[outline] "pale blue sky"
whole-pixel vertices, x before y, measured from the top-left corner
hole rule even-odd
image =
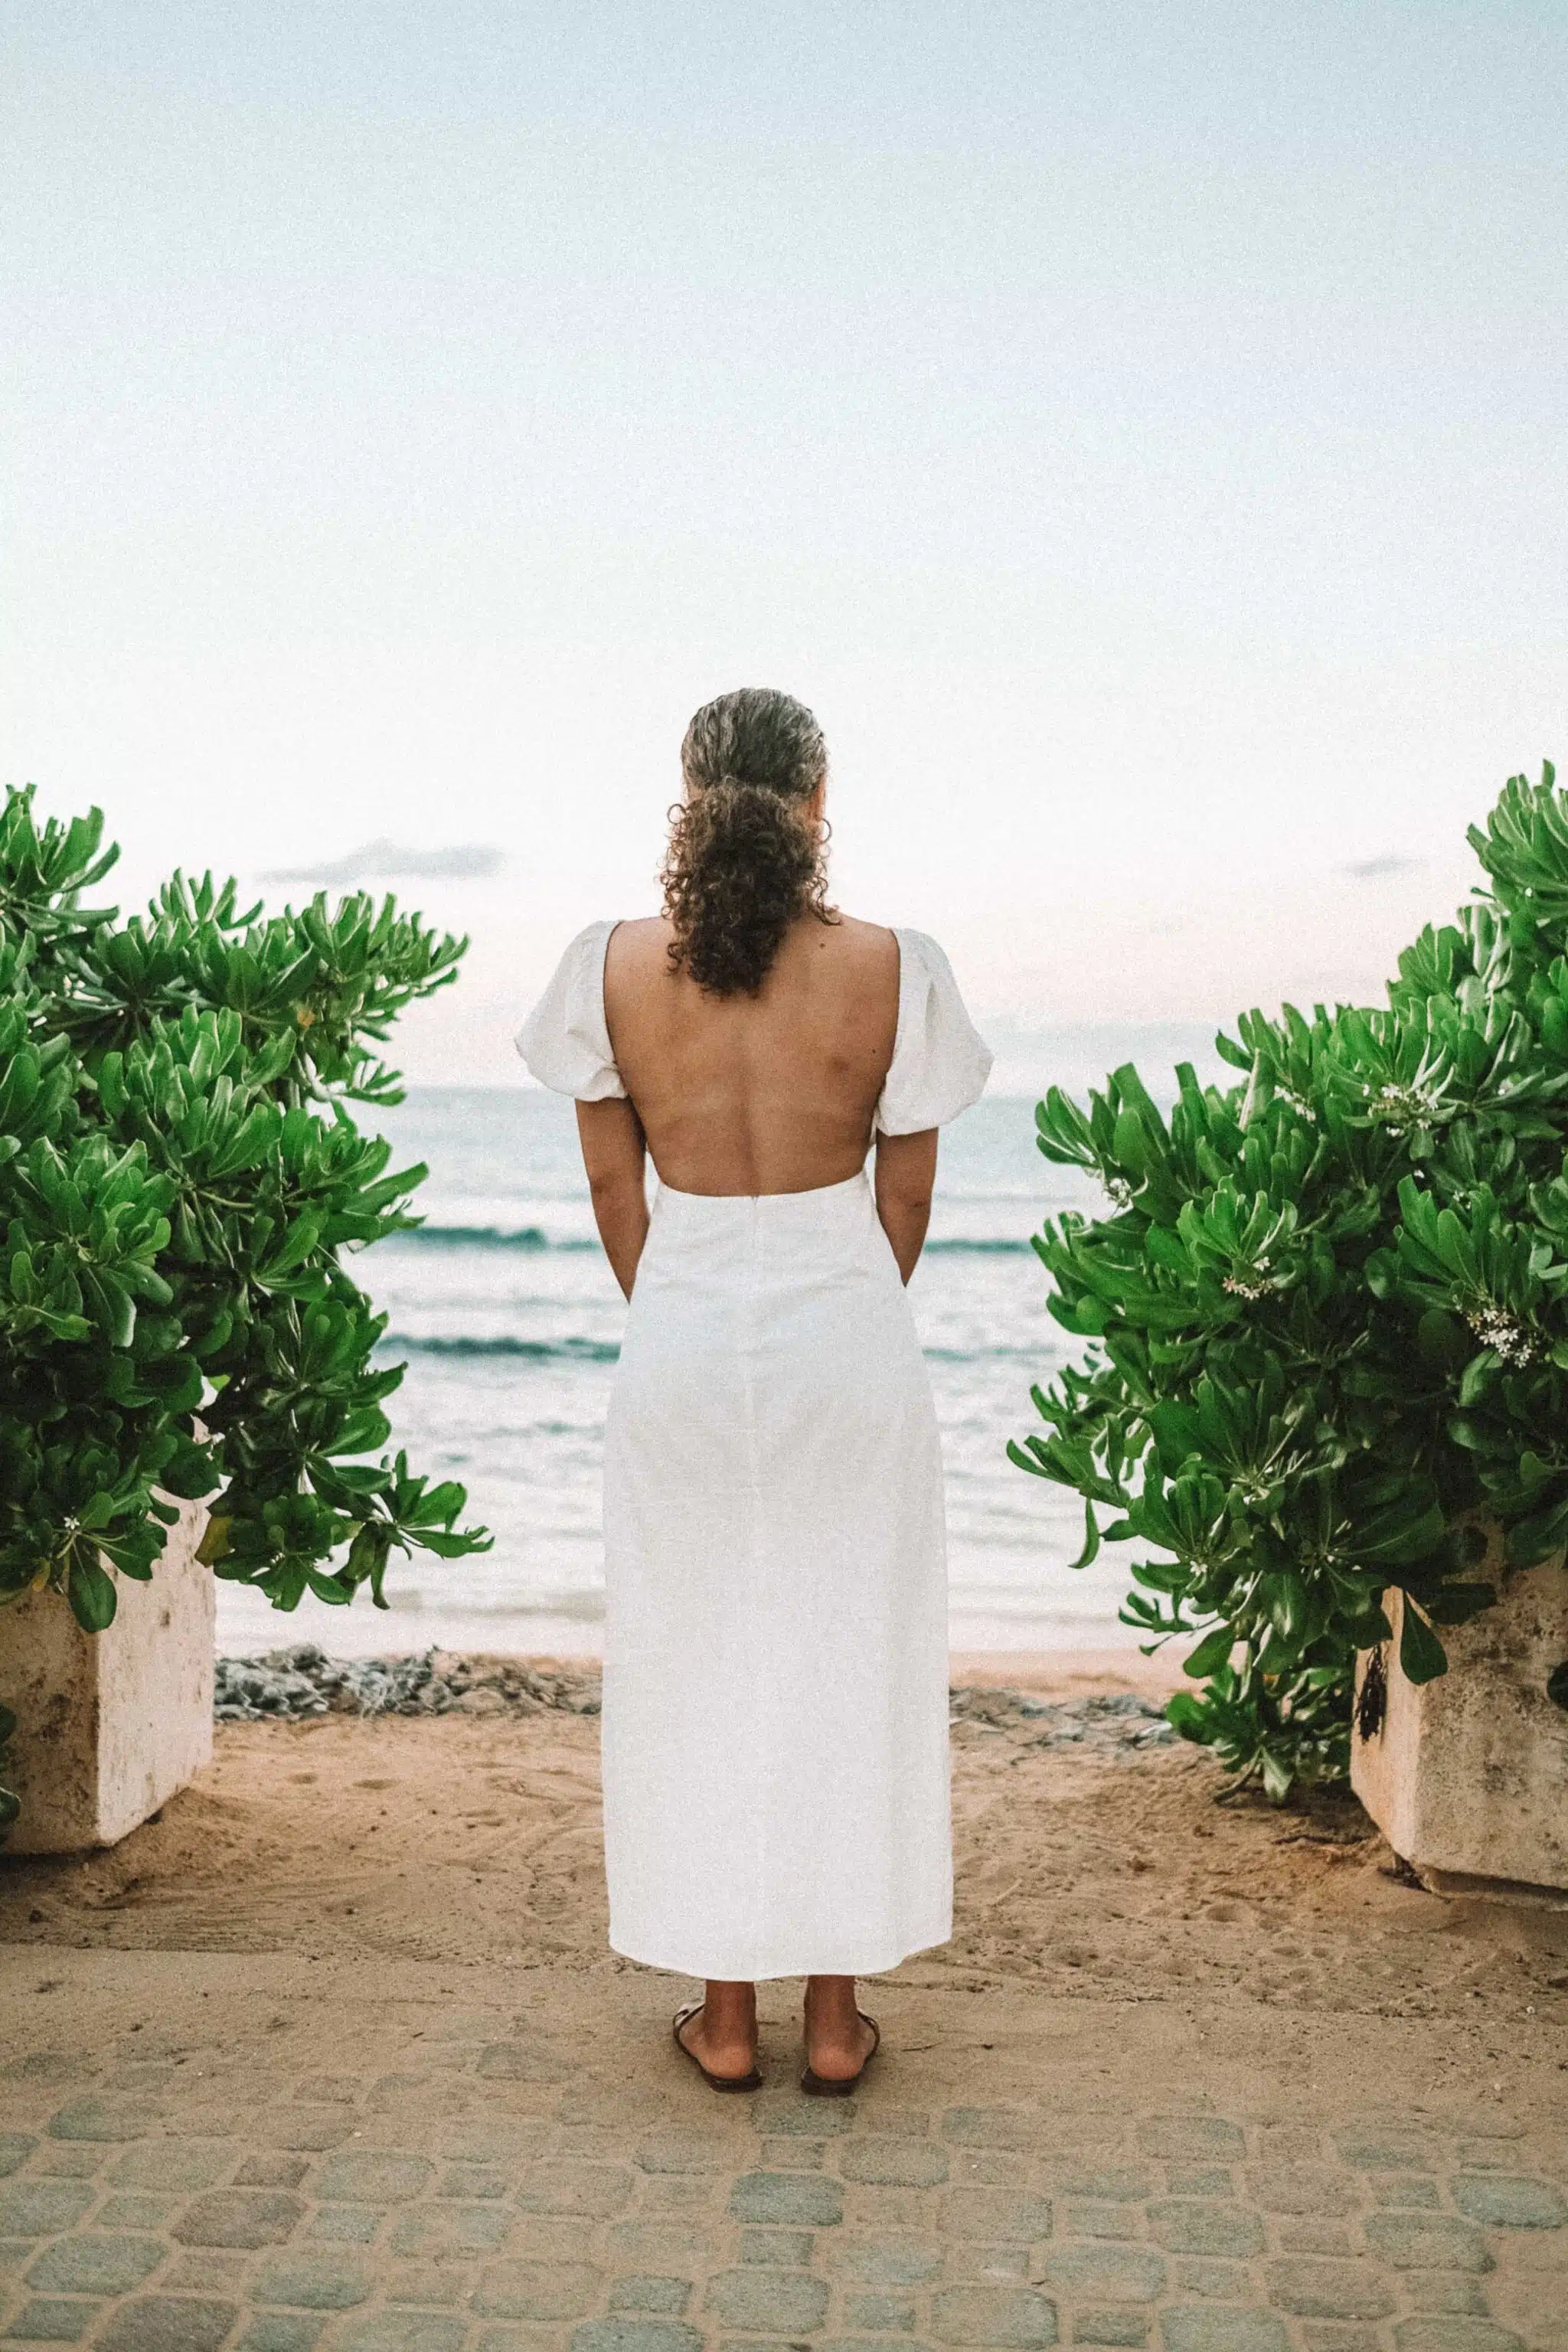
[[[734,683],[783,683],[821,711],[834,752],[838,885],[846,904],[942,935],[978,1007],[1027,1022],[1221,1017],[1243,1002],[1372,991],[1404,937],[1468,887],[1463,829],[1510,772],[1568,751],[1568,13],[1557,5],[1124,5],[1114,0],[794,0],[774,4],[234,5],[14,0],[0,18],[6,358],[0,766],[62,809],[100,799],[127,847],[127,888],[176,861],[258,868],[335,856],[371,837],[501,845],[498,879],[416,885],[410,895],[477,935],[470,978],[410,1039],[415,1074],[510,1076],[506,1022],[581,920],[647,906],[681,724],[696,702]]]

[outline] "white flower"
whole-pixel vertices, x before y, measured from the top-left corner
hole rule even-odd
[[[1514,1318],[1489,1301],[1467,1311],[1466,1318],[1472,1330],[1486,1347],[1492,1348],[1504,1364],[1522,1364],[1531,1361],[1537,1351],[1528,1329]]]
[[[1373,1103],[1374,1114],[1394,1127],[1406,1128],[1426,1125],[1441,1115],[1442,1106],[1437,1097],[1420,1087],[1388,1084],[1380,1088]]]
[[[1250,1282],[1234,1275],[1224,1278],[1222,1286],[1226,1291],[1247,1300],[1257,1300],[1267,1295],[1274,1286],[1267,1279]]]

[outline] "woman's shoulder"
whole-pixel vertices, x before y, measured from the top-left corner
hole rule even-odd
[[[557,976],[590,965],[602,959],[607,941],[620,926],[616,918],[597,919],[584,926],[571,938],[561,953],[556,969]]]
[[[671,933],[669,923],[661,916],[605,917],[588,923],[567,942],[557,965],[557,979],[573,977],[599,986],[608,968],[623,971],[641,964],[655,967],[664,959]]]
[[[841,937],[847,958],[856,961],[865,968],[896,971],[906,984],[936,976],[952,982],[952,969],[944,950],[931,935],[910,926],[871,922],[839,912],[834,927]]]
[[[922,971],[935,972],[952,979],[952,967],[944,950],[931,934],[913,927],[901,925],[895,929],[902,961]]]
[[[895,946],[906,941],[913,941],[920,947],[933,947],[939,954],[942,951],[930,934],[908,925],[869,920],[857,917],[841,908],[835,908],[830,919],[835,929],[868,947],[874,944],[884,952],[891,953]]]
[[[865,920],[836,908],[821,937],[820,943],[828,943],[840,961],[867,977],[877,972],[896,974],[900,955],[898,934],[887,925]]]
[[[646,915],[621,919],[604,926],[607,942],[606,956],[621,967],[656,964],[665,959],[673,935],[673,927],[664,915]]]

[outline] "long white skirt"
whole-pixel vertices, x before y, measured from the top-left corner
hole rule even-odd
[[[929,1381],[895,1262],[863,1174],[826,1189],[763,1197],[710,1197],[660,1189],[638,1272],[608,1418],[605,1462],[605,1635],[602,1753],[611,1948],[634,1959],[698,1977],[746,1980],[813,1973],[873,1974],[950,1937],[952,1923],[946,1570],[941,1454]]]

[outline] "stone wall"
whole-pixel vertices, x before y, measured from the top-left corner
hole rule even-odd
[[[59,1594],[30,1593],[0,1612],[0,1696],[16,1712],[19,1726],[6,1754],[8,1781],[21,1799],[22,1811],[5,1842],[9,1853],[69,1852],[114,1843],[149,1816],[212,1758],[215,1601],[212,1572],[194,1559],[205,1522],[205,1507],[185,1502],[149,1584],[117,1576],[118,1607],[114,1622],[100,1635],[83,1633]]]
[[[1496,1547],[1482,1573],[1499,1587],[1498,1604],[1462,1627],[1440,1629],[1450,1661],[1447,1674],[1424,1685],[1411,1685],[1397,1666],[1402,1597],[1391,1590],[1384,1600],[1395,1635],[1386,1653],[1387,1709],[1382,1727],[1370,1738],[1352,1736],[1352,1780],[1356,1791],[1397,1854],[1441,1891],[1458,1891],[1461,1882],[1510,1882],[1524,1887],[1568,1889],[1568,1715],[1546,1696],[1547,1677],[1568,1655],[1568,1571],[1560,1559],[1526,1570],[1505,1570]],[[1363,1657],[1358,1682],[1364,1682],[1369,1654]]]

